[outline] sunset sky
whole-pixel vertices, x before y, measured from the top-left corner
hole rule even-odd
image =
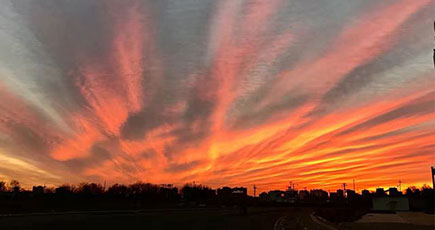
[[[145,1],[125,0],[0,0],[0,180],[18,179],[25,188],[35,184],[55,185],[84,182],[131,183],[138,181],[181,184],[195,181],[215,188],[225,185],[247,187],[251,195],[254,183],[260,192],[272,189],[285,189],[291,180],[299,188],[336,189],[355,180],[357,189],[395,186],[402,180],[402,186],[431,184],[430,166],[434,165],[435,139],[435,93],[433,53],[433,22],[434,2],[430,0],[154,0]]]

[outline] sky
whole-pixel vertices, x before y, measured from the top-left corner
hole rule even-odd
[[[132,183],[138,181],[180,185],[187,182],[209,185],[214,188],[226,185],[247,187],[250,194],[255,184],[259,192],[274,189],[286,189],[291,180],[297,188],[319,188],[331,190],[356,182],[356,189],[397,186],[400,179],[403,186],[431,184],[430,166],[434,165],[435,135],[435,94],[433,52],[433,18],[434,2],[430,0],[163,0],[156,1],[119,0],[0,0],[0,180],[17,179],[24,187],[42,183],[49,186],[81,182]]]

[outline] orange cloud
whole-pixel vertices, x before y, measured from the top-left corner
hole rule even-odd
[[[66,128],[53,123],[23,94],[16,94],[0,82],[0,140],[25,152],[34,145],[44,145],[38,153],[46,157],[48,163],[76,172],[79,177],[102,181],[128,183],[140,180],[156,183],[182,183],[193,181],[217,187],[226,185],[251,187],[254,183],[262,191],[273,189],[285,189],[291,179],[298,187],[335,189],[356,179],[358,188],[373,188],[377,186],[394,186],[397,180],[418,184],[429,182],[428,167],[433,164],[434,116],[429,107],[433,103],[432,64],[412,62],[422,60],[420,50],[424,44],[409,47],[396,53],[411,56],[405,63],[413,63],[401,71],[393,57],[410,23],[421,23],[425,17],[417,14],[430,4],[430,0],[400,0],[393,3],[358,3],[366,10],[343,20],[343,24],[325,18],[327,22],[297,14],[287,18],[283,15],[285,2],[281,0],[264,1],[260,0],[244,1],[223,0],[214,5],[212,18],[188,25],[196,16],[182,14],[190,11],[185,9],[167,10],[172,4],[111,1],[94,5],[105,24],[94,24],[106,35],[92,35],[90,42],[101,42],[95,50],[89,51],[88,34],[79,29],[80,41],[59,39],[51,49],[67,46],[67,51],[47,52],[48,56],[69,53],[74,49],[74,57],[59,57],[58,73],[69,73],[59,81],[43,78],[39,81],[27,81],[23,84],[46,84],[47,98],[59,93],[59,88],[71,90],[61,100],[66,105],[46,105],[62,115]],[[331,106],[322,99],[341,86],[342,80],[359,69],[368,68],[367,79],[357,79],[351,84],[368,83],[351,97],[337,98]],[[340,30],[318,44],[305,44],[304,38],[321,25],[331,26],[331,31]],[[43,17],[40,27],[49,35],[41,36],[38,46],[58,30],[51,28]],[[83,25],[74,13],[69,11],[60,24]],[[320,46],[291,66],[301,51]],[[312,6],[302,2],[285,5],[286,8]],[[281,17],[289,21],[287,25],[274,22]],[[352,2],[347,13],[357,11]],[[39,67],[50,73],[44,61]],[[180,28],[171,25],[175,17]],[[167,36],[181,35],[179,41]],[[413,74],[416,68],[422,68],[421,72]],[[127,127],[133,135],[125,135]],[[408,32],[405,41],[414,35]],[[347,96],[354,89],[346,89]],[[208,33],[203,33],[203,28],[209,28]],[[134,135],[139,130],[144,135]],[[28,146],[18,146],[27,141]],[[171,64],[163,66],[168,59]],[[152,20],[157,15],[159,22]],[[176,53],[176,58],[167,57]]]
[[[89,120],[78,115],[78,116],[73,117],[75,131],[74,136],[70,138],[63,141],[61,143],[54,147],[51,154],[54,159],[58,160],[63,161],[75,158],[85,157],[89,155],[90,149],[94,143],[102,138],[101,134]]]
[[[80,69],[79,78],[76,83],[79,88],[81,93],[89,105],[89,109],[73,116],[71,119],[73,121],[76,133],[74,137],[66,140],[56,147],[52,154],[55,159],[60,160],[67,160],[73,158],[87,156],[90,149],[97,140],[101,140],[105,138],[104,136],[119,136],[121,127],[126,121],[130,114],[139,112],[143,108],[145,99],[144,96],[143,81],[145,60],[144,54],[152,56],[150,36],[150,31],[144,18],[140,11],[142,9],[139,4],[126,5],[118,6],[117,10],[122,10],[126,16],[112,15],[114,21],[114,33],[112,42],[113,50],[112,57],[109,57],[109,62],[98,62],[89,60],[89,63],[83,63],[83,67]],[[115,6],[108,5],[110,8]],[[147,96],[151,96],[148,92]]]

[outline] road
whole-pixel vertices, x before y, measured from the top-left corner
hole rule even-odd
[[[185,229],[205,229],[209,230],[218,229],[229,229],[276,230],[296,229],[319,230],[328,229],[320,224],[313,221],[310,215],[313,210],[309,209],[277,208],[249,208],[247,214],[241,214],[238,209],[206,208],[181,208],[179,209],[171,209],[128,211],[83,212],[57,213],[41,213],[5,216],[0,216],[0,223],[1,229],[15,229],[19,230],[26,229],[72,229],[76,230],[95,229],[117,229],[121,230],[128,229],[174,229],[178,230]]]

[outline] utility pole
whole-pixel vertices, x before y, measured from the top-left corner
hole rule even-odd
[[[431,166],[431,175],[432,179],[433,187],[432,187],[435,192],[435,177],[434,179],[435,175],[435,166]],[[434,30],[435,28],[435,23],[434,25]]]
[[[346,194],[346,183],[343,183],[343,195],[345,198]]]
[[[254,199],[256,196],[256,190],[257,188],[255,184],[254,185],[253,187],[254,191]]]
[[[402,181],[400,179],[398,182],[399,191],[402,192],[401,185]]]

